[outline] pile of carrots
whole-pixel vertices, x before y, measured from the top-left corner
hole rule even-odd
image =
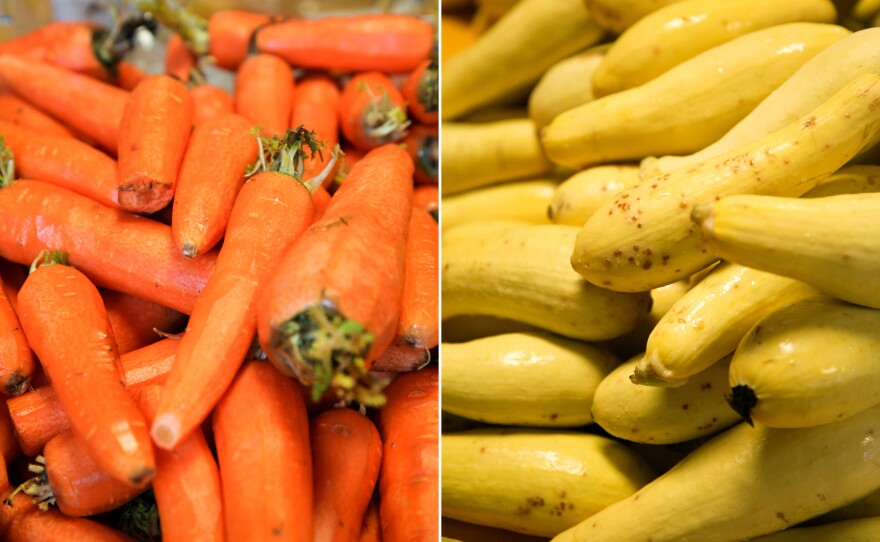
[[[85,22],[55,22],[0,45],[0,395],[0,539],[15,542],[61,540],[393,541],[438,540],[438,345],[437,76],[434,25],[413,15],[379,14],[303,20],[239,11],[219,11],[205,20],[168,2],[138,0],[139,11],[107,30]],[[125,58],[138,27],[173,32],[167,44],[164,74],[146,73]],[[202,68],[209,62],[236,75],[233,93],[206,82]]]

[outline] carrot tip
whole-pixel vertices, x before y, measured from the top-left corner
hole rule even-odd
[[[181,251],[183,255],[187,258],[191,259],[196,257],[199,252],[197,247],[191,242],[185,242],[181,247]]]
[[[180,438],[180,421],[174,414],[168,413],[164,413],[156,416],[151,429],[151,437],[153,441],[159,448],[167,450],[172,450],[177,444]]]
[[[5,393],[11,396],[15,396],[19,395],[25,391],[29,385],[30,381],[30,376],[25,376],[17,372],[11,374],[4,387]]]

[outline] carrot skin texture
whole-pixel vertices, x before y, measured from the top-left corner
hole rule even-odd
[[[246,362],[213,412],[213,425],[225,511],[227,540],[241,542],[263,542],[267,540],[299,542],[313,540],[313,493],[308,421],[304,402],[293,381],[265,362]]]
[[[223,236],[237,195],[243,184],[247,166],[256,160],[258,149],[256,138],[249,133],[252,123],[241,115],[231,114],[222,117],[206,121],[196,127],[192,135],[180,169],[172,212],[171,230],[180,253],[189,258],[197,257],[215,246]]]
[[[429,349],[437,346],[439,334],[439,239],[438,225],[429,213],[419,208],[413,208],[407,236],[406,267],[401,314],[398,330],[398,340],[401,344],[420,349]]]
[[[208,120],[234,113],[234,103],[232,98],[228,92],[221,88],[214,85],[204,84],[189,89],[193,100],[193,125],[197,126]]]
[[[46,181],[71,190],[111,207],[119,207],[116,192],[116,161],[102,152],[83,142],[69,137],[58,137],[41,134],[26,128],[17,127],[4,121],[0,121],[0,134],[15,156],[16,173],[22,178]]]
[[[342,132],[347,140],[355,146],[363,150],[371,150],[386,144],[401,140],[406,134],[399,129],[386,134],[376,131],[378,125],[384,122],[384,116],[375,120],[374,115],[375,109],[388,107],[398,109],[400,114],[405,116],[406,108],[405,99],[388,76],[379,72],[372,71],[359,73],[350,79],[343,89],[339,102],[339,117]],[[384,104],[386,96],[389,103]]]
[[[13,396],[21,394],[28,386],[35,369],[35,362],[33,354],[27,340],[21,328],[17,314],[13,307],[11,300],[7,296],[4,281],[0,277],[0,392],[7,395]]]
[[[399,375],[386,389],[387,403],[379,412],[379,425],[384,445],[383,463],[379,481],[382,539],[386,542],[436,540],[439,536],[438,517],[439,513],[439,375],[436,367],[432,366],[418,371]]]
[[[133,295],[188,314],[211,273],[216,259],[216,251],[212,251],[195,260],[190,261],[180,257],[173,241],[170,227],[119,209],[113,209],[70,191],[41,181],[20,180],[0,190],[0,257],[28,266],[42,251],[62,249],[70,252],[70,263],[85,273],[99,286]]]
[[[165,64],[165,74],[185,83],[189,81],[190,77],[190,72],[196,67],[197,63],[195,55],[190,51],[179,34],[172,34],[166,45]]]
[[[407,102],[408,109],[412,117],[421,124],[436,124],[439,120],[439,112],[436,107],[438,100],[438,93],[437,66],[430,60],[426,60],[419,65],[410,75],[405,82],[401,90]]]
[[[28,128],[40,134],[58,137],[73,137],[72,132],[59,122],[9,91],[0,89],[0,119],[13,125]]]
[[[262,135],[283,135],[287,129],[291,116],[295,83],[290,66],[282,59],[274,55],[259,54],[247,58],[238,68],[236,73],[234,103],[236,112],[262,127],[261,131]]]
[[[163,394],[152,432],[154,444],[164,449],[173,449],[178,442],[202,423],[233,380],[255,337],[258,291],[268,279],[282,254],[312,222],[313,207],[308,188],[292,177],[283,173],[263,172],[252,177],[240,191],[233,208],[215,270],[196,303]]]
[[[124,108],[129,96],[127,91],[85,75],[74,73],[48,63],[3,54],[0,58],[0,81],[23,99],[59,120],[73,130],[94,140],[105,150],[115,154],[117,150],[118,136]]]
[[[70,428],[69,420],[57,396],[51,386],[45,385],[8,400],[7,404],[10,417],[10,434],[14,433],[22,452],[30,456],[37,455],[52,438]],[[126,389],[134,396],[145,386],[160,385],[164,383],[174,361],[179,344],[179,339],[167,338],[119,357],[125,374]],[[0,415],[0,434],[3,433],[2,413]]]
[[[158,511],[161,518],[162,538],[164,542],[189,542],[197,540],[203,542],[222,542],[224,538],[224,525],[220,482],[218,466],[202,432],[198,429],[172,451],[156,449],[157,472],[151,483],[156,499]],[[143,387],[137,394],[139,406],[150,424],[155,416],[162,387],[156,385]]]
[[[124,378],[111,328],[98,290],[80,271],[63,265],[43,265],[31,273],[19,293],[20,321],[27,337],[69,418],[72,430],[83,442],[96,462],[112,476],[121,482],[135,487],[155,473],[155,463],[144,418],[123,385]]]
[[[384,14],[380,15],[359,15],[347,17],[330,17],[311,20],[291,18],[262,28],[256,35],[257,50],[278,55],[294,66],[327,70],[356,71],[378,70],[388,73],[398,73],[407,72],[414,69],[429,56],[433,45],[433,30],[431,24],[413,16]]]
[[[330,159],[330,154],[339,141],[338,129],[339,125],[338,110],[340,91],[335,82],[327,76],[319,75],[313,75],[305,78],[297,83],[293,99],[292,114],[290,122],[291,129],[302,126],[311,131],[315,132],[317,139],[323,143],[325,148],[320,157],[316,156],[305,163],[303,178],[308,179],[321,173]],[[331,185],[339,165],[335,165],[322,185],[326,188]]]
[[[267,15],[240,10],[221,10],[212,14],[208,21],[209,49],[210,55],[216,59],[217,65],[228,70],[235,70],[247,57],[249,46],[253,32],[263,25],[271,21],[271,17]]]
[[[101,294],[116,342],[120,356],[124,355],[161,340],[156,330],[171,334],[179,333],[185,326],[186,316],[177,311],[138,297],[111,290],[102,290]]]
[[[118,198],[121,206],[135,213],[152,213],[166,206],[172,199],[180,165],[186,149],[192,125],[193,108],[191,95],[182,83],[166,75],[157,75],[146,78],[133,90],[125,108],[119,133],[118,150]]]
[[[313,468],[315,523],[315,540],[331,542],[342,542],[357,541],[360,535],[362,524],[378,478],[382,454],[382,443],[377,429],[367,417],[349,408],[336,408],[323,412],[310,421],[310,438]]]
[[[330,193],[322,186],[317,188],[313,193],[312,197],[314,208],[313,223],[318,221],[322,218],[331,199]]]
[[[416,166],[414,176],[415,182],[420,185],[438,185],[439,163],[439,130],[437,125],[416,124],[411,126],[403,142],[406,147]]]

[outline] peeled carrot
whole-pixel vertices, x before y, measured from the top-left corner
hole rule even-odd
[[[392,372],[406,372],[420,369],[429,363],[431,359],[429,350],[425,348],[419,348],[403,344],[392,343],[375,361],[371,369],[375,371]]]
[[[341,542],[356,541],[360,535],[362,524],[378,478],[382,455],[382,443],[377,429],[365,415],[349,408],[336,408],[325,411],[310,421],[310,436],[314,491],[314,539],[329,542]]]
[[[401,93],[387,76],[378,72],[363,72],[352,77],[344,87],[339,104],[339,117],[342,131],[347,140],[357,147],[366,150],[373,149],[385,144],[399,141],[405,137],[409,122],[406,115],[406,103]]]
[[[0,392],[13,396],[21,394],[28,386],[35,368],[35,361],[27,339],[21,329],[18,317],[10,301],[5,292],[2,279],[0,277]]]
[[[58,137],[73,137],[72,133],[65,126],[9,91],[0,90],[0,119],[14,125],[30,129],[41,134]]]
[[[117,139],[125,105],[128,99],[128,92],[88,76],[72,72],[48,63],[4,54],[0,59],[0,81],[23,99],[64,123],[67,127],[96,141],[103,149],[115,154],[117,150]]]
[[[439,211],[439,190],[437,185],[419,185],[414,188],[413,199],[413,203],[414,207],[418,207],[426,211],[434,217],[435,221],[437,220]]]
[[[268,15],[240,10],[221,10],[213,13],[208,20],[207,29],[210,55],[215,58],[218,66],[230,70],[235,70],[244,61],[247,56],[253,33],[260,27],[270,22],[272,18]]]
[[[16,439],[15,432],[9,409],[4,406],[8,403],[8,398],[1,399],[5,404],[0,406],[0,456],[6,463],[10,463],[20,455],[21,451],[20,447]]]
[[[155,75],[145,79],[133,90],[125,108],[119,133],[118,150],[118,197],[120,205],[134,213],[152,213],[166,206],[172,199],[180,165],[186,149],[192,125],[192,98],[183,83],[165,75]]]
[[[279,57],[267,54],[259,54],[247,58],[238,68],[236,73],[234,102],[235,111],[261,127],[261,134],[266,135],[283,135],[288,128],[291,116],[295,82],[290,66]]]
[[[198,429],[172,451],[156,450],[157,471],[152,483],[161,522],[162,540],[166,542],[224,541],[224,523],[218,466],[202,432]],[[159,401],[161,386],[151,384],[138,392],[138,403],[149,423],[154,418]]]
[[[379,412],[379,424],[384,446],[382,467],[379,480],[382,538],[383,542],[438,540],[439,536],[439,458],[439,375],[436,367],[428,367],[419,371],[401,374],[386,389],[387,403]]]
[[[171,228],[178,251],[188,258],[194,258],[215,246],[223,236],[236,197],[243,184],[247,168],[256,160],[258,148],[257,140],[250,132],[252,123],[242,115],[230,114],[225,116],[207,121],[196,127],[192,135],[180,169],[173,207]]]
[[[307,129],[315,132],[317,139],[323,142],[326,149],[333,149],[339,141],[338,130],[339,125],[338,112],[340,92],[336,83],[327,76],[319,75],[313,75],[305,78],[298,83],[293,97],[292,114],[290,125],[293,129],[302,125]],[[310,177],[316,175],[322,171],[330,159],[327,152],[309,162],[305,168],[305,176]],[[330,186],[335,175],[335,168],[324,183],[325,187]]]
[[[20,177],[30,179],[46,181],[74,191],[110,207],[118,207],[116,192],[116,161],[97,149],[81,141],[68,137],[49,136],[0,120],[0,135],[14,154],[16,171]]]
[[[195,56],[183,40],[178,34],[172,34],[166,43],[165,62],[165,74],[175,78],[183,82],[189,81],[191,71],[197,66],[197,60]]]
[[[65,249],[71,252],[70,262],[87,275],[99,286],[127,293],[188,314],[211,273],[217,254],[213,251],[191,261],[180,257],[169,227],[154,221],[102,205],[74,192],[39,181],[20,180],[0,190],[0,257],[28,266],[43,250]]]
[[[222,488],[227,540],[239,542],[291,541],[298,542],[313,540],[313,492],[308,420],[303,399],[292,380],[281,374],[268,363],[253,361],[245,364],[214,410],[213,425]]]
[[[430,125],[418,124],[409,126],[408,134],[404,139],[404,144],[415,164],[414,180],[419,184],[426,184],[437,185],[439,170],[439,130],[437,125]]]
[[[173,334],[183,331],[186,321],[186,316],[177,311],[138,297],[111,290],[102,290],[101,294],[119,352],[121,356],[159,341],[161,338],[157,331]]]
[[[261,347],[275,366],[312,387],[313,399],[332,386],[341,399],[371,404],[381,403],[381,393],[369,380],[366,373],[372,363],[394,338],[400,311],[407,230],[412,208],[412,162],[404,150],[392,144],[372,151],[353,168],[331,200],[321,221],[314,224],[282,257],[261,297],[258,324]]]
[[[361,530],[360,536],[357,542],[381,542],[381,526],[379,512],[379,502],[374,493],[374,498],[372,499],[365,515]]]
[[[378,70],[388,73],[399,73],[411,71],[430,55],[433,45],[433,29],[430,23],[413,16],[390,14],[382,14],[314,19],[289,19],[262,27],[256,34],[257,49],[261,52],[277,54],[294,66],[327,70],[356,71]]]
[[[406,261],[406,273],[403,292],[403,300],[397,336],[404,345],[424,349],[429,349],[437,346],[439,330],[439,239],[438,226],[429,213],[419,208],[413,208],[407,236]]]
[[[0,493],[9,504],[0,505],[0,534],[6,542],[58,542],[77,541],[100,542],[132,542],[132,539],[104,524],[85,518],[68,516],[53,507],[43,511],[26,495],[20,493],[12,496],[12,489],[8,488],[0,491]]]
[[[190,88],[190,92],[193,102],[193,125],[197,126],[208,120],[234,113],[234,106],[233,99],[227,91],[214,85],[208,84],[202,84]]]
[[[313,206],[309,188],[291,175],[284,172],[264,171],[255,175],[244,185],[235,201],[215,269],[205,288],[197,299],[176,359],[168,379],[151,432],[154,444],[169,451],[204,421],[232,381],[253,342],[256,329],[257,293],[267,280],[285,249],[293,243],[312,222]],[[291,131],[284,141],[292,147],[283,151],[289,158],[278,158],[282,162],[297,162],[305,144],[298,134]]]
[[[49,440],[70,427],[69,420],[57,396],[51,386],[45,385],[9,399],[7,403],[11,426],[14,430],[16,440],[25,454],[31,456],[38,454]],[[125,374],[125,385],[130,394],[136,394],[141,388],[153,384],[163,384],[172,365],[179,345],[179,339],[167,338],[119,357]],[[0,435],[3,434],[2,415],[0,415]]]
[[[438,66],[436,60],[425,60],[408,77],[402,88],[402,93],[405,97],[410,115],[417,121],[424,124],[436,124],[439,120],[439,91]]]
[[[119,363],[118,352],[99,292],[86,276],[76,269],[61,264],[49,265],[43,264],[30,274],[19,292],[19,315],[23,329],[69,418],[71,427],[102,468],[119,481],[134,487],[153,476],[155,465],[145,421],[124,386],[124,374]]]

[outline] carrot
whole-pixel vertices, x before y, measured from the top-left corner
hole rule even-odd
[[[413,199],[413,203],[414,207],[418,207],[428,212],[434,217],[435,221],[438,219],[439,207],[439,190],[437,185],[419,185],[414,188]]]
[[[10,463],[20,455],[21,451],[20,447],[16,439],[15,432],[9,409],[4,406],[0,406],[0,458],[6,463]],[[8,398],[4,398],[3,403],[8,404]]]
[[[428,364],[431,358],[429,350],[424,348],[419,348],[403,344],[398,344],[392,343],[375,361],[372,367],[372,370],[392,373],[414,371],[420,369]]]
[[[23,329],[69,418],[72,430],[81,439],[100,466],[116,479],[133,487],[152,477],[156,469],[146,425],[133,400],[124,388],[124,374],[119,363],[117,348],[99,292],[83,273],[66,265],[47,265],[43,264],[30,274],[19,292],[19,315]]]
[[[312,136],[302,130],[288,132],[283,139],[266,139],[266,146],[278,145],[278,150],[271,148],[272,162],[278,166],[277,171],[260,171],[241,188],[231,213],[215,270],[196,302],[167,383],[151,431],[154,444],[169,451],[203,422],[232,381],[254,340],[256,325],[257,293],[268,278],[285,249],[295,241],[312,222],[313,208],[310,189],[293,175],[302,175],[285,168],[285,164],[298,164],[308,152]]]
[[[74,73],[48,63],[3,54],[0,58],[0,81],[23,99],[59,120],[71,129],[96,141],[103,149],[115,154],[117,149],[117,137],[125,106],[129,93],[114,86],[85,75]]]
[[[0,284],[7,298],[10,302],[17,314],[17,297],[19,289],[23,284],[27,274],[24,266],[0,258]]]
[[[288,128],[291,116],[295,82],[290,66],[279,57],[267,54],[259,54],[247,58],[238,68],[236,74],[234,99],[235,111],[260,126],[262,135],[283,135]]]
[[[403,292],[403,300],[398,331],[398,336],[402,344],[423,349],[430,349],[438,345],[439,315],[438,303],[439,299],[439,243],[438,226],[429,213],[419,208],[413,208],[407,236],[406,259],[406,273]]]
[[[313,492],[308,420],[303,399],[292,380],[281,374],[268,363],[252,361],[245,364],[214,410],[213,425],[221,481],[227,540],[239,542],[290,541],[309,541],[313,539]]]
[[[379,482],[382,538],[385,542],[435,540],[439,538],[439,467],[438,463],[439,415],[439,375],[436,367],[428,367],[419,371],[401,374],[386,389],[387,403],[379,412],[379,425],[384,445],[382,467]]]
[[[22,452],[30,456],[38,454],[50,439],[70,428],[69,420],[57,396],[51,386],[45,385],[34,389],[7,401],[10,423]],[[145,386],[164,383],[175,358],[179,343],[178,339],[168,338],[120,356],[120,362],[124,371],[126,388],[133,395]]]
[[[127,91],[131,91],[144,79],[151,75],[130,62],[120,61],[117,67],[117,75],[110,81],[116,86]]]
[[[46,135],[58,137],[73,137],[72,133],[65,126],[9,91],[0,90],[0,119],[17,126],[31,129],[36,132]]]
[[[159,341],[161,337],[156,331],[173,334],[183,331],[186,321],[186,316],[177,311],[138,297],[111,290],[101,290],[101,295],[114,336],[121,356]]]
[[[355,541],[359,538],[364,517],[371,499],[378,478],[382,455],[382,444],[376,427],[365,415],[348,408],[335,408],[324,412],[312,419],[310,423],[310,436],[314,491],[314,514],[315,540],[330,542],[342,542]]]
[[[319,75],[314,75],[305,78],[297,84],[293,99],[292,114],[290,122],[291,127],[303,126],[315,132],[317,138],[323,142],[326,148],[331,149],[339,142],[338,131],[339,124],[338,111],[340,92],[336,83],[327,76]],[[310,177],[316,175],[324,169],[329,157],[323,156],[309,162],[305,169],[305,176]],[[329,187],[335,175],[335,169],[325,183],[325,187]]]
[[[439,170],[439,131],[437,125],[411,125],[407,135],[403,141],[416,166],[414,178],[417,183],[437,185]]]
[[[177,34],[172,34],[166,43],[165,62],[165,74],[175,78],[182,82],[189,82],[191,70],[195,69],[197,64],[197,60],[194,54],[189,49],[181,37]]]
[[[8,488],[0,491],[8,505],[0,505],[0,535],[5,542],[60,542],[77,541],[100,542],[133,542],[129,537],[99,522],[79,517],[69,517],[53,507],[43,511],[25,494],[12,495],[12,490]]]
[[[0,136],[14,154],[16,171],[20,177],[48,182],[74,191],[110,207],[118,207],[116,192],[116,162],[105,154],[85,143],[72,138],[46,135],[0,120]]]
[[[171,227],[175,242],[180,253],[187,258],[194,258],[215,246],[223,236],[237,195],[243,184],[248,166],[256,160],[258,147],[255,137],[250,132],[251,122],[240,115],[230,114],[225,116],[206,121],[194,130],[181,167],[173,205]]]
[[[401,73],[413,70],[430,55],[433,45],[433,29],[430,23],[413,16],[390,14],[375,15],[361,15],[315,19],[289,19],[263,27],[256,33],[256,43],[258,51],[278,55],[294,66],[327,70],[354,71],[365,71],[376,70],[388,73]]]
[[[183,83],[165,75],[155,75],[144,79],[133,91],[125,108],[119,133],[118,156],[118,197],[120,205],[134,213],[152,213],[166,206],[172,199],[180,165],[186,148],[192,125],[192,98]]]
[[[210,46],[210,55],[215,58],[218,66],[230,70],[235,70],[247,57],[253,34],[258,28],[270,22],[272,18],[268,15],[239,10],[221,10],[213,13],[208,20],[207,27],[208,38]]]
[[[190,92],[193,102],[193,124],[197,126],[208,120],[234,113],[234,106],[233,99],[227,91],[214,85],[208,84],[202,84],[190,88]]]
[[[314,224],[282,257],[262,295],[258,319],[258,328],[261,347],[277,368],[311,386],[314,400],[332,386],[341,400],[373,404],[381,403],[381,393],[365,374],[370,365],[392,341],[396,332],[402,294],[406,233],[412,209],[412,162],[404,150],[392,144],[369,152],[352,170],[331,200],[321,221]]]
[[[1,454],[0,457],[0,488],[5,489],[9,484],[7,466],[7,462]],[[2,534],[1,530],[0,534]]]
[[[381,542],[381,526],[379,512],[379,502],[376,497],[378,492],[376,492],[372,499],[365,515],[361,530],[360,536],[357,542]]]
[[[217,464],[202,432],[197,429],[173,451],[156,450],[157,471],[152,483],[161,521],[162,541],[167,542],[224,541],[224,524],[219,473]],[[138,394],[138,404],[150,424],[156,412],[162,387],[155,385],[142,388]]]
[[[363,72],[352,77],[345,86],[341,95],[339,105],[339,117],[342,131],[346,139],[358,148],[368,150],[403,139],[410,123],[407,119],[405,101],[400,92],[386,75],[378,72]]]
[[[327,190],[323,186],[316,188],[312,195],[313,205],[314,205],[313,222],[319,221],[322,217],[331,199],[331,196]]]
[[[72,251],[70,262],[87,275],[99,286],[143,298],[187,314],[191,311],[196,297],[213,270],[216,255],[213,251],[191,261],[179,257],[169,227],[119,209],[113,209],[70,191],[41,181],[20,180],[0,190],[0,257],[22,264],[29,264],[44,250],[66,248]]]
[[[363,159],[367,152],[353,146],[345,141],[341,144],[343,157],[334,177],[333,185],[330,188],[331,193],[337,190],[356,163]]]
[[[143,492],[148,487],[148,480],[142,480],[136,485],[120,481],[112,476],[93,459],[88,444],[76,436],[71,429],[52,438],[46,445],[42,456],[36,457],[36,464],[32,464],[30,470],[38,475],[18,486],[20,490],[33,498],[36,503],[45,509],[52,504],[56,504],[61,512],[69,516],[81,517],[102,513],[116,508]]]
[[[5,394],[13,396],[21,394],[28,386],[35,368],[35,361],[27,340],[22,331],[17,314],[5,292],[2,279],[0,277],[0,391]]]
[[[436,124],[439,120],[439,80],[438,65],[436,60],[424,60],[409,76],[402,87],[402,93],[405,97],[410,115],[417,121],[424,124]]]

